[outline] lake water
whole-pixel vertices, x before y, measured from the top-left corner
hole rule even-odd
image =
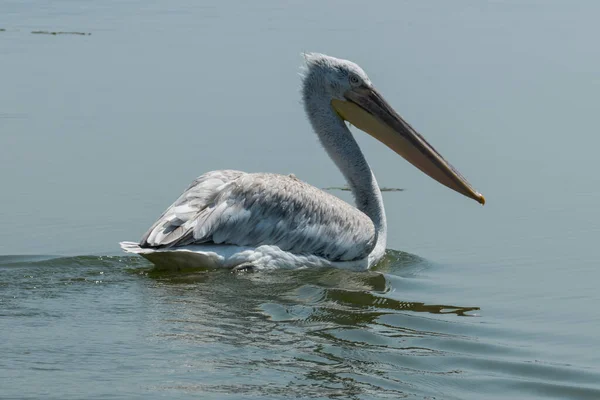
[[[5,0],[0,5],[0,173],[0,399],[237,398],[600,399],[600,338],[599,289],[600,196],[599,151],[600,55],[598,48],[600,3],[593,1],[459,1],[317,2],[73,1]],[[318,51],[360,63],[389,102],[487,197],[485,208],[437,184],[361,131],[355,134],[382,186],[404,188],[404,192],[384,192],[389,227],[387,256],[377,272],[353,273],[338,270],[296,271],[233,275],[225,271],[158,273],[145,260],[120,253],[118,241],[136,240],[193,179],[205,171],[226,168],[294,174],[320,188],[345,184],[311,132],[300,104],[298,71],[302,51]],[[31,31],[84,32],[92,35],[36,34]],[[347,191],[334,193],[350,202]]]

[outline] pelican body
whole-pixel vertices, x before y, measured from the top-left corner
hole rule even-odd
[[[303,74],[302,95],[306,114],[322,145],[344,176],[353,194],[356,207],[293,176],[264,173],[248,173],[231,170],[212,171],[198,177],[146,232],[139,243],[121,242],[124,251],[141,255],[157,265],[174,267],[209,267],[265,269],[330,266],[356,270],[368,270],[383,257],[386,248],[387,228],[383,199],[374,175],[345,121],[376,138],[428,175],[442,184],[484,205],[485,199],[450,164],[387,103],[375,88],[365,72],[356,63],[320,54],[305,54],[306,66]]]

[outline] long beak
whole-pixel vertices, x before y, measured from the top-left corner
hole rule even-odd
[[[464,195],[477,201],[481,204],[485,204],[485,198],[472,187],[462,175],[449,163],[417,132],[399,115],[393,109],[375,89],[363,87],[348,91],[345,95],[346,101],[335,99],[330,103],[341,117],[360,129],[374,137],[386,145],[422,171],[440,183]]]

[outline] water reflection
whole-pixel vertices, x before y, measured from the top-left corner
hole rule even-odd
[[[345,325],[366,324],[371,323],[382,314],[401,311],[419,312],[435,314],[454,314],[467,317],[471,311],[480,310],[475,306],[462,306],[443,304],[428,304],[424,302],[409,300],[399,300],[386,295],[394,289],[394,281],[391,277],[411,277],[428,266],[427,261],[415,255],[403,252],[388,250],[385,257],[373,271],[357,272],[331,268],[326,269],[284,270],[232,275],[229,271],[200,269],[185,271],[174,271],[156,268],[145,272],[149,277],[164,285],[168,285],[175,291],[185,288],[187,297],[191,288],[210,287],[211,291],[201,290],[193,292],[199,296],[208,296],[210,292],[215,295],[210,300],[227,302],[231,300],[227,295],[232,284],[236,286],[235,296],[244,296],[246,305],[253,302],[257,310],[261,310],[269,319],[276,321],[327,321]]]
[[[181,378],[179,384],[162,386],[160,390],[222,393],[240,393],[259,396],[285,395],[290,396],[362,398],[371,396],[396,398],[412,395],[427,396],[436,394],[407,383],[407,374],[433,374],[438,379],[446,374],[457,374],[453,369],[431,368],[435,363],[422,361],[423,357],[443,357],[449,355],[439,345],[439,337],[464,341],[470,338],[445,331],[446,321],[428,318],[424,325],[411,316],[450,314],[463,316],[479,307],[435,304],[410,299],[398,300],[393,277],[410,277],[427,266],[427,262],[416,255],[390,251],[376,272],[352,272],[336,269],[277,271],[249,274],[232,274],[227,271],[201,270],[184,273],[161,270],[146,271],[147,275],[154,283],[151,296],[164,319],[156,325],[154,335],[161,340],[193,350],[203,362],[192,364],[193,375]],[[222,375],[210,384],[200,377],[217,369]]]
[[[482,318],[463,318],[478,307],[429,302],[435,289],[420,271],[433,270],[439,267],[411,254],[390,252],[381,268],[387,272],[349,272],[335,269],[287,271],[237,275],[221,270],[200,270],[181,273],[153,270],[148,262],[138,257],[79,257],[58,259],[11,257],[0,258],[3,273],[0,288],[6,332],[18,331],[21,349],[36,343],[32,370],[38,366],[37,360],[64,368],[78,368],[84,381],[93,381],[100,367],[113,366],[115,357],[127,361],[126,369],[114,371],[116,380],[126,373],[137,389],[144,387],[151,395],[174,397],[192,393],[207,398],[239,398],[241,393],[257,397],[376,398],[463,398],[462,393],[474,393],[485,399],[490,387],[501,387],[508,397],[522,398],[522,392],[561,393],[562,397],[597,398],[597,373],[573,368],[567,365],[538,362],[536,353],[525,347],[504,344],[497,339],[511,337],[509,331],[482,323]],[[3,349],[9,360],[23,357],[18,347],[7,345]],[[43,330],[31,330],[32,319]],[[64,360],[96,360],[89,364]]]

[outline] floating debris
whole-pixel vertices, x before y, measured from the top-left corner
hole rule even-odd
[[[6,30],[7,29],[1,28],[0,27],[0,32],[5,32]]]
[[[58,35],[78,35],[87,36],[91,35],[91,33],[81,32],[75,32],[55,31],[33,31],[30,33],[35,34]]]

